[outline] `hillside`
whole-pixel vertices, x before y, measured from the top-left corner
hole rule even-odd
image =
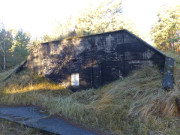
[[[84,125],[88,128],[94,129],[105,132],[108,134],[142,135],[146,134],[151,135],[157,134],[178,135],[180,132],[180,111],[175,100],[180,97],[180,57],[172,55],[176,58],[176,63],[174,77],[175,84],[173,89],[168,92],[164,91],[161,87],[162,81],[162,75],[156,67],[143,67],[142,69],[135,71],[125,78],[114,82],[98,89],[92,89],[73,93],[69,90],[40,76],[34,74],[29,71],[24,71],[12,76],[12,77],[3,83],[1,78],[0,93],[0,104],[12,106],[23,105],[33,105],[38,106],[51,115],[56,115],[67,119],[77,124]],[[4,73],[0,75],[3,78],[8,75]]]

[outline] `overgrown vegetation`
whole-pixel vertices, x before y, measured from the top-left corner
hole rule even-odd
[[[22,30],[17,30],[19,31],[13,30],[6,30],[3,24],[2,25],[0,21],[0,72],[5,71],[8,69],[12,68],[15,66],[16,66],[26,59],[29,54],[30,49],[31,48],[27,45],[30,43],[30,34],[27,33]],[[29,47],[29,49],[27,48]]]
[[[164,51],[172,50],[177,53],[180,54],[180,4],[176,4],[178,5],[171,6],[167,6],[159,11],[158,16],[158,20],[153,26],[151,30],[152,39],[154,40],[154,43],[158,49],[160,49]]]
[[[40,76],[38,76],[28,71],[24,71],[18,74],[14,75],[4,83],[1,83],[0,104],[7,105],[33,105],[41,107],[51,115],[57,115],[73,121],[82,125],[86,125],[90,128],[98,129],[116,134],[140,134],[138,135],[162,133],[169,135],[178,135],[180,132],[180,113],[178,110],[176,102],[176,98],[180,98],[180,56],[175,56],[177,60],[174,78],[175,82],[174,87],[171,91],[167,92],[161,88],[162,76],[157,68],[153,67],[145,67],[138,71],[133,72],[130,76],[122,80],[118,80],[110,84],[98,89],[91,89],[86,91],[82,91],[74,93]]]
[[[16,124],[12,122],[0,119],[0,134],[3,135],[43,135],[45,134],[41,133],[38,131],[34,129],[26,127],[22,125]]]

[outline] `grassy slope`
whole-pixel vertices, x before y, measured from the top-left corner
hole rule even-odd
[[[7,79],[5,78],[9,76],[8,75],[12,73],[14,71],[14,67],[13,69],[9,70],[6,72],[4,72],[0,73],[0,82],[1,82],[5,79]]]
[[[171,135],[178,135],[180,132],[180,115],[175,101],[176,97],[180,97],[180,67],[178,62],[177,64],[175,70],[175,83],[174,88],[169,92],[165,92],[161,87],[162,76],[156,68],[145,67],[142,69],[133,73],[128,77],[123,80],[118,80],[110,84],[98,89],[93,89],[86,91],[82,91],[74,93],[44,78],[31,73],[27,71],[12,76],[9,80],[4,83],[1,83],[0,104],[9,105],[35,105],[44,108],[49,114],[54,115],[54,114],[65,117],[79,124],[92,128],[97,128],[104,131],[112,132],[116,134],[148,134],[163,133]],[[177,57],[177,61],[180,62],[180,58],[176,56]]]
[[[0,119],[0,135],[45,135],[42,133],[40,133],[36,130],[31,128],[25,127],[22,125],[16,124],[9,121],[7,121]]]

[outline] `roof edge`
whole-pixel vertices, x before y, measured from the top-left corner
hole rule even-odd
[[[47,42],[44,42],[40,44],[44,44],[58,42],[65,40],[71,40],[77,38],[85,38],[95,36],[106,34],[114,33],[119,32],[125,32],[133,36],[137,39],[139,40],[151,48],[155,50],[162,55],[168,57],[166,54],[156,48],[145,41],[136,35],[126,29],[122,29],[120,30],[112,31],[101,33],[94,34],[85,36],[81,36],[73,37],[68,38],[68,37],[63,39],[55,40]]]
[[[125,29],[123,29],[119,30],[112,31],[101,33],[93,34],[85,36],[79,36],[71,37],[67,38],[69,37],[63,39],[55,40],[54,40],[47,42],[43,42],[40,44],[45,44],[50,43],[57,42],[65,40],[70,40],[76,38],[83,38],[95,36],[106,34],[114,33],[118,32],[129,31]]]
[[[135,37],[142,42],[151,48],[155,50],[162,55],[168,57],[167,55],[153,46],[142,39],[131,32],[126,29],[123,29],[124,31],[131,35]]]

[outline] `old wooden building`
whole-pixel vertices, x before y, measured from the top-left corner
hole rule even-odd
[[[85,89],[93,87],[98,87],[118,79],[127,75],[133,70],[138,68],[144,65],[150,65],[148,66],[157,65],[163,72],[167,56],[158,50],[136,36],[130,32],[126,30],[120,30],[118,31],[110,32],[99,34],[82,37],[79,37],[43,43],[36,48],[27,59],[26,67],[30,68],[36,73],[44,75],[52,80],[61,84],[74,90]]]

